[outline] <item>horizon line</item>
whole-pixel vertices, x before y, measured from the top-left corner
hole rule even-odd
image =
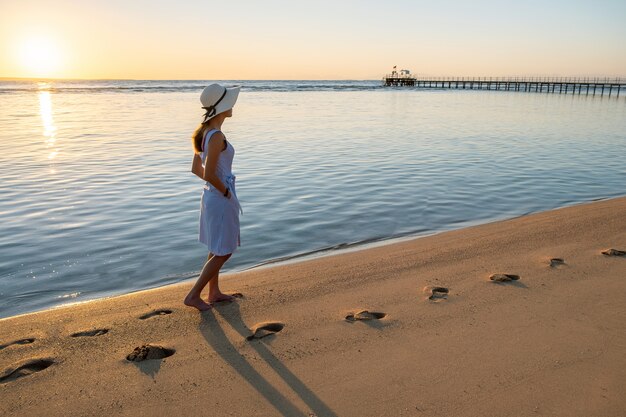
[[[42,82],[57,81],[379,81],[385,78],[385,75],[378,78],[323,78],[318,79],[304,78],[283,79],[279,78],[267,78],[263,79],[245,78],[234,78],[230,79],[222,78],[96,78],[42,77],[0,77],[0,81],[38,81]],[[462,76],[452,75],[429,75],[409,74],[413,77],[422,78],[426,77],[441,78],[511,78],[584,78],[588,79],[597,78],[626,78],[626,75],[501,75],[497,76],[477,75]]]

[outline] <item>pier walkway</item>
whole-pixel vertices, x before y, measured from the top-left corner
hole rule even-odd
[[[619,97],[621,91],[626,90],[626,79],[618,78],[571,78],[549,77],[466,77],[403,77],[387,75],[383,80],[383,84],[387,86],[409,86],[421,88],[475,89],[551,93],[562,94],[605,95]]]

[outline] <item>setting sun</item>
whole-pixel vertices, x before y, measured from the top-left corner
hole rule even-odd
[[[38,38],[32,38],[24,40],[18,47],[19,61],[25,73],[32,77],[52,77],[56,76],[61,66],[61,53],[57,44],[49,38],[40,37]]]

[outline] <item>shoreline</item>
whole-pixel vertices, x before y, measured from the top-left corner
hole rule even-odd
[[[626,257],[602,255],[603,249],[626,249],[626,196],[546,211],[397,242],[225,275],[221,283],[225,292],[241,292],[244,298],[202,314],[181,304],[188,282],[2,319],[1,324],[0,386],[4,400],[0,405],[1,415],[161,415],[203,413],[210,407],[214,413],[253,416],[309,415],[320,416],[525,416],[548,415],[577,416],[620,416],[626,406],[621,390],[626,382],[626,312]],[[131,363],[127,359],[134,349],[146,344],[162,347],[164,358]],[[267,338],[248,340],[257,326],[269,323]],[[520,280],[498,283],[490,280],[491,274],[516,274]],[[370,310],[366,321],[354,320],[359,310]]]
[[[402,234],[385,237],[373,238],[361,241],[342,243],[292,255],[272,259],[229,272],[229,274],[242,272],[259,268],[278,266],[314,259],[346,253],[374,248],[427,237],[450,232],[521,218],[526,216],[588,204],[601,201],[606,201],[626,197],[626,194],[613,197],[603,197],[581,202],[575,202],[562,206],[550,209],[516,215],[512,217],[489,219],[485,221],[478,220],[469,222],[461,222],[462,226],[439,231],[409,232]]]
[[[440,231],[429,232],[408,232],[404,234],[378,238],[373,238],[362,241],[347,243],[342,243],[305,252],[267,260],[250,266],[246,266],[221,274],[223,278],[245,272],[266,268],[277,267],[332,256],[375,248],[428,237],[451,232],[522,218],[533,215],[601,201],[608,201],[626,197],[625,195],[616,197],[603,197],[581,202],[576,202],[563,206],[547,210],[522,214],[517,216],[492,220],[469,222],[473,224]],[[17,317],[70,307],[77,305],[115,298],[179,285],[191,284],[196,278],[198,271],[173,274],[183,276],[189,274],[195,274],[190,278],[185,278],[181,281],[176,283],[169,283],[149,288],[139,289],[133,291],[68,303],[0,318],[0,324],[5,320]]]

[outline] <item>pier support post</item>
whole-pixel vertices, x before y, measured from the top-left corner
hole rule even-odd
[[[620,95],[622,87],[626,87],[626,83],[622,79],[576,78],[559,78],[533,77],[525,78],[479,77],[475,78],[467,77],[418,77],[414,78],[404,77],[384,77],[383,85],[392,87],[405,86],[428,88],[469,89],[508,91],[518,91],[556,94],[556,86],[558,85],[559,94],[567,94],[571,91],[573,95],[581,95],[584,87],[586,96],[599,94],[603,97],[606,88],[609,97],[613,97],[613,87],[616,91],[616,98]]]

